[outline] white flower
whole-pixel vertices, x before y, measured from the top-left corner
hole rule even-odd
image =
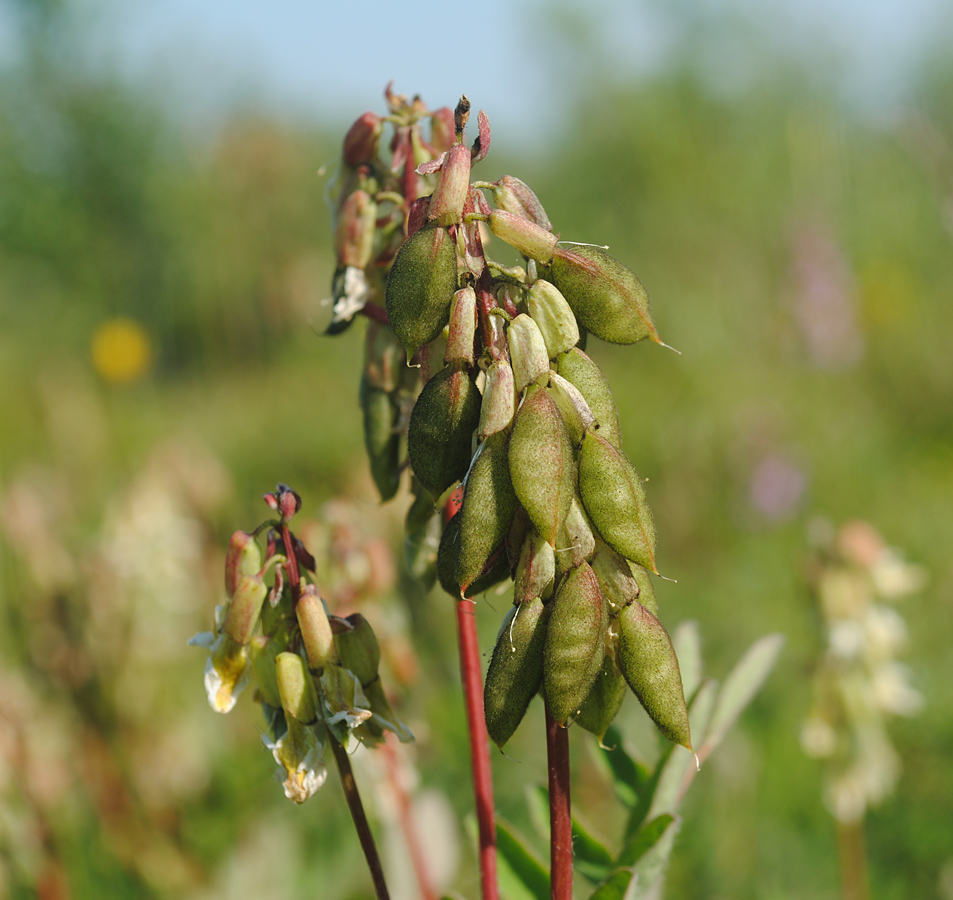
[[[271,742],[263,735],[263,741],[273,755],[279,766],[278,777],[282,779],[285,796],[299,805],[315,794],[327,780],[327,769],[323,763],[324,743],[324,729],[313,725],[304,725],[288,713],[286,717],[288,729],[277,741]]]
[[[923,705],[923,696],[909,684],[911,673],[909,667],[899,662],[885,662],[873,671],[872,688],[876,704],[883,711],[899,715],[912,716],[919,712]]]

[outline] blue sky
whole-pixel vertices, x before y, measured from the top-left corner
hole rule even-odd
[[[98,11],[96,29],[107,55],[133,77],[158,85],[171,101],[201,117],[225,108],[268,106],[298,115],[343,122],[365,109],[381,109],[383,85],[393,78],[398,92],[420,93],[431,106],[453,105],[461,92],[490,113],[495,132],[519,131],[525,140],[527,117],[543,116],[542,127],[552,126],[562,102],[591,71],[580,70],[580,43],[597,48],[601,78],[626,78],[653,70],[692,35],[712,74],[729,82],[744,69],[736,34],[752,29],[771,53],[817,54],[842,60],[840,90],[871,107],[887,107],[901,99],[905,76],[925,44],[943,28],[953,34],[947,0],[606,0],[587,0],[585,16],[573,8],[583,4],[556,4],[535,0],[424,3],[332,2],[325,0],[99,0],[87,0],[84,6]]]

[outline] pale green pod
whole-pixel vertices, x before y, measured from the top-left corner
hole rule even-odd
[[[303,643],[307,656],[310,669],[319,672],[334,658],[334,647],[332,630],[325,607],[316,587],[310,583],[303,588],[295,609]]]
[[[370,386],[366,376],[362,376],[360,387],[360,400],[363,416],[365,445],[370,465],[371,474],[381,498],[385,502],[395,495],[399,487],[401,475],[400,454],[400,435],[398,431],[399,409],[391,395],[382,390]]]
[[[500,749],[506,744],[524,717],[530,702],[537,692],[542,681],[544,645],[549,611],[538,598],[521,605],[512,607],[503,621],[486,675],[484,693],[484,707],[487,732]]]
[[[633,576],[639,587],[639,593],[638,600],[646,609],[654,615],[658,616],[658,604],[654,587],[649,570],[635,562],[628,561],[629,566]]]
[[[568,513],[558,532],[555,553],[557,568],[560,573],[564,573],[585,561],[591,560],[595,552],[596,544],[594,535],[578,497],[573,496]]]
[[[587,563],[583,562],[564,578],[549,606],[551,610],[546,633],[543,669],[543,690],[550,713],[558,724],[564,724],[577,713],[591,690],[601,667],[604,656],[604,645],[608,622],[608,607],[594,573]]]
[[[536,385],[529,385],[515,418],[510,442],[509,463],[513,486],[517,497],[542,537],[554,546],[559,527],[568,513],[574,490],[574,463],[572,447],[565,424],[554,402],[545,390]]]
[[[581,499],[592,523],[602,539],[625,558],[636,562],[657,573],[655,562],[656,531],[654,521],[647,503],[641,478],[623,452],[597,433],[590,431],[584,437],[579,454],[578,482]]]
[[[435,497],[439,497],[447,488],[466,474],[472,455],[473,433],[479,424],[482,396],[466,371],[448,365],[426,383],[418,398],[411,415],[408,431],[408,453],[414,472],[422,485]]]
[[[409,361],[419,347],[437,337],[448,322],[451,302],[457,287],[457,263],[455,243],[445,228],[428,225],[409,237],[398,252],[388,278],[385,297],[386,308],[391,326],[403,344]]]
[[[485,372],[485,382],[481,406],[479,429],[479,437],[481,441],[492,435],[509,428],[515,414],[516,398],[514,387],[514,374],[508,359],[497,359],[492,362]]]
[[[602,665],[592,688],[582,705],[574,723],[597,736],[601,744],[606,733],[622,706],[626,692],[626,683],[618,669],[611,653],[606,653]]]
[[[641,585],[633,573],[633,565],[600,539],[596,540],[596,551],[590,563],[599,581],[611,610],[614,614],[633,601],[640,599]],[[651,608],[650,604],[643,604]]]
[[[469,285],[455,292],[451,305],[447,343],[444,359],[447,364],[457,363],[472,367],[474,361],[474,345],[477,321],[476,304],[476,295],[474,289]]]
[[[554,371],[550,371],[548,390],[565,422],[571,442],[574,447],[578,446],[587,430],[598,426],[596,419],[586,400],[577,387]]]
[[[253,534],[242,531],[235,531],[231,537],[226,555],[225,570],[225,592],[228,599],[232,598],[242,576],[249,575],[256,575],[262,570],[262,552]]]
[[[526,257],[547,264],[552,260],[559,238],[550,231],[519,215],[502,210],[494,210],[487,216],[487,222],[492,233],[515,248]]]
[[[517,502],[511,481],[508,460],[508,434],[499,431],[485,441],[477,455],[466,480],[463,501],[460,510],[460,549],[456,569],[456,582],[464,592],[483,572],[494,553],[503,545],[512,524],[517,507]]]
[[[550,376],[549,356],[540,330],[532,318],[525,314],[520,314],[507,327],[507,338],[513,370],[515,389],[519,393],[528,385],[534,382],[544,383]]]
[[[251,641],[258,623],[262,608],[268,589],[260,577],[256,575],[244,575],[239,578],[236,589],[228,607],[221,631],[240,644],[246,645]]]
[[[601,371],[594,361],[579,348],[574,348],[559,357],[557,364],[558,373],[577,388],[585,399],[596,420],[599,424],[599,434],[617,447],[622,446],[617,408],[610,389]]]
[[[678,661],[669,635],[658,619],[637,601],[622,610],[619,616],[618,664],[628,684],[663,735],[673,742],[692,750],[689,721]]]
[[[529,314],[536,323],[543,337],[550,359],[556,359],[560,354],[569,350],[580,341],[580,333],[576,317],[562,293],[550,282],[538,278],[531,287],[527,295],[526,303]]]
[[[278,654],[275,661],[278,689],[282,708],[289,714],[302,723],[309,724],[315,721],[317,716],[313,693],[313,682],[303,660],[298,654],[286,651]]]
[[[515,574],[514,603],[519,604],[528,602],[536,598],[548,599],[553,586],[556,572],[555,550],[539,533],[531,526],[523,543]]]
[[[661,342],[650,314],[648,294],[635,274],[600,247],[577,245],[570,248],[557,248],[551,264],[552,281],[565,297],[579,322],[585,329],[600,338],[613,343],[630,344],[648,337],[657,342]]]

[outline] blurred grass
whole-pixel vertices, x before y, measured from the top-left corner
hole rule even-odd
[[[101,75],[68,71],[38,37],[32,54],[0,75],[0,410],[0,485],[8,537],[0,541],[0,601],[7,737],[44,710],[21,772],[7,758],[0,789],[13,812],[0,834],[0,893],[25,898],[63,878],[71,896],[219,896],[258,879],[271,896],[362,897],[368,890],[338,789],[330,784],[302,810],[290,809],[271,779],[250,702],[220,722],[203,705],[200,654],[180,647],[193,632],[209,627],[218,589],[220,549],[230,531],[263,519],[258,497],[280,479],[296,487],[311,512],[339,493],[355,497],[370,524],[396,541],[402,506],[379,512],[365,469],[356,394],[361,326],[332,341],[312,330],[330,283],[329,227],[319,167],[334,160],[339,136],[245,118],[198,142],[149,100]],[[947,661],[953,606],[953,382],[950,286],[953,282],[953,129],[950,74],[925,67],[918,103],[905,119],[878,127],[856,118],[798,72],[773,73],[730,96],[707,91],[699,76],[678,67],[650,82],[589,92],[568,118],[565,136],[536,157],[488,163],[487,178],[508,170],[534,186],[564,239],[606,243],[648,286],[662,337],[680,351],[589,345],[616,393],[627,451],[645,478],[660,533],[659,565],[678,582],[658,585],[665,623],[699,618],[709,672],[722,675],[754,638],[772,629],[789,636],[779,670],[693,789],[669,881],[669,897],[836,897],[835,828],[820,803],[820,772],[797,745],[817,639],[802,572],[809,519],[865,517],[932,575],[927,591],[906,605],[915,682],[927,698],[924,712],[895,731],[906,769],[897,794],[867,820],[874,897],[934,896],[952,853],[940,823],[953,821],[952,694]],[[128,639],[145,610],[131,581],[114,601],[119,633],[97,649],[97,587],[119,508],[130,508],[155,469],[200,541],[174,620],[184,628],[166,657]],[[442,790],[461,817],[470,809],[450,607],[445,598],[410,596],[423,676],[404,703],[420,741],[414,752],[423,783]],[[153,342],[155,365],[135,384],[107,384],[91,367],[90,347],[97,325],[119,315],[139,321]],[[534,708],[496,768],[501,814],[531,833],[522,801],[524,785],[543,779],[540,710]],[[611,834],[612,805],[586,761],[585,736],[573,734],[580,803]],[[143,748],[166,729],[181,736],[152,761],[172,786],[162,800],[143,800]],[[51,752],[84,742],[75,771],[20,784]],[[44,579],[9,532],[14,518],[40,558],[57,550],[65,569]],[[482,645],[491,648],[507,597],[479,603]],[[645,753],[654,752],[654,740],[630,697],[622,723]],[[142,685],[146,696],[165,698],[153,719],[117,694]],[[161,451],[185,438],[200,449],[201,464],[185,452],[161,465]],[[472,853],[457,884],[470,897],[477,893]],[[168,774],[179,767],[194,773],[181,784]]]

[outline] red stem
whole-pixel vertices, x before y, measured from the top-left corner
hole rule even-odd
[[[568,729],[558,725],[546,707],[546,732],[548,763],[548,777],[550,812],[551,870],[551,900],[571,900],[573,887],[573,864]]]
[[[462,599],[457,604],[457,620],[461,673],[468,724],[472,773],[479,834],[479,853],[483,900],[498,900],[494,803],[488,740],[485,723],[481,666],[474,607],[471,601]]]

